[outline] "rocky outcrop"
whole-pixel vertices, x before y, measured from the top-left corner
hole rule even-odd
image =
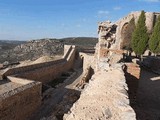
[[[26,60],[34,60],[40,57],[45,56],[51,56],[59,54],[62,54],[63,52],[63,43],[59,42],[61,41],[51,40],[34,40],[27,42],[27,43],[16,46],[15,48],[5,52],[5,54],[1,55],[0,58],[1,59],[0,62],[8,61],[9,63],[12,62],[12,63],[14,62]]]

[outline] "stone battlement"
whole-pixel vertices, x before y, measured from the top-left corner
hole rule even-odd
[[[0,80],[0,118],[3,120],[8,120],[10,119],[15,120],[19,120],[23,119],[24,120],[28,118],[32,113],[38,109],[41,104],[42,88],[42,83],[46,83],[54,79],[64,72],[72,68],[74,63],[75,57],[75,53],[76,51],[75,46],[66,45],[65,47],[64,45],[64,54],[63,58],[59,60],[42,63],[20,67],[12,68],[8,70],[2,74],[3,80]]]
[[[22,119],[25,120],[28,116],[32,114],[33,110],[34,111],[40,106],[41,102],[41,91],[42,85],[40,82],[36,82],[29,80],[8,76],[7,79],[8,80],[4,80],[0,81],[0,116],[1,120],[5,120],[14,119],[18,120]],[[22,108],[24,109],[21,109]]]

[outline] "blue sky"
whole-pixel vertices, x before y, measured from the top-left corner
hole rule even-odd
[[[97,22],[102,21],[109,20],[114,22],[121,18],[125,16],[132,11],[140,11],[138,10],[153,11],[160,12],[160,0],[0,0],[0,39],[26,40],[42,38],[53,38],[76,37],[82,36],[87,37],[97,37]]]

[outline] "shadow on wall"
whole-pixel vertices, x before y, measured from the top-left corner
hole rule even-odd
[[[128,92],[131,108],[132,106],[133,110],[136,103],[137,91],[138,89],[139,79],[130,73],[128,69],[129,69],[128,66],[125,66],[124,70],[127,86],[128,84]]]
[[[140,111],[137,111],[137,93],[139,84],[139,80],[138,78],[140,77],[138,77],[140,73],[139,72],[141,71],[137,71],[137,74],[135,69],[137,68],[133,68],[136,66],[132,66],[135,64],[131,63],[128,63],[130,64],[126,64],[123,70],[124,70],[126,81],[127,86],[128,84],[128,92],[127,90],[128,94],[130,103],[131,108],[132,107],[136,114],[136,118],[139,118],[139,114],[138,112]]]

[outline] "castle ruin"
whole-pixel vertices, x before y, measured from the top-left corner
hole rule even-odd
[[[72,45],[64,45],[64,54],[63,58],[55,61],[48,62],[25,66],[21,67],[17,67],[9,69],[3,72],[1,76],[4,80],[0,80],[0,120],[10,120],[8,119],[16,120],[24,120],[29,118],[41,107],[43,102],[42,99],[43,94],[42,86],[59,77],[62,73],[74,68],[75,67],[83,67],[83,76],[80,80],[77,86],[83,86],[83,87],[80,97],[73,105],[68,112],[69,113],[64,113],[63,120],[83,120],[87,119],[88,120],[92,119],[94,120],[98,119],[123,120],[136,120],[136,113],[130,105],[129,101],[129,97],[134,100],[136,95],[138,84],[132,84],[132,80],[127,76],[128,74],[134,76],[134,79],[138,80],[140,76],[140,69],[138,65],[134,63],[122,63],[124,50],[121,49],[121,43],[123,40],[123,35],[122,33],[125,28],[130,20],[134,17],[136,22],[141,12],[132,12],[127,16],[120,20],[115,23],[111,23],[110,21],[102,22],[101,21],[98,25],[99,42],[96,45],[94,54],[90,54],[88,50],[81,50],[77,47]],[[153,29],[154,24],[157,17],[160,13],[146,12],[146,25],[149,33],[151,33]],[[131,84],[133,88],[133,93],[131,96],[127,92]],[[126,79],[130,80],[127,85]],[[75,78],[73,74],[72,79]]]

